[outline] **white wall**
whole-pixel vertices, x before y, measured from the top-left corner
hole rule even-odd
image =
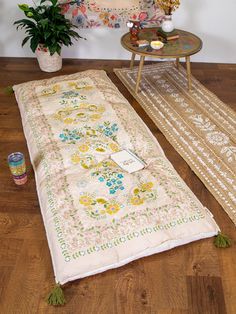
[[[191,58],[193,61],[204,62],[236,63],[236,0],[181,0],[181,7],[174,13],[173,18],[176,27],[193,32],[203,40],[203,50]],[[69,58],[102,59],[130,59],[130,53],[124,50],[120,44],[120,37],[127,29],[115,29],[99,28],[101,29],[80,30],[79,33],[83,36],[87,38],[87,41],[81,40],[77,42],[71,47],[63,49],[63,57]],[[21,48],[21,42],[24,37],[24,31],[16,31],[14,26],[12,25],[14,21],[23,17],[23,15],[17,7],[17,3],[25,3],[32,4],[32,0],[0,0],[0,56],[19,57],[34,57],[28,46]]]

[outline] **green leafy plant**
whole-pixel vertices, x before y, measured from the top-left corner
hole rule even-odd
[[[68,46],[72,45],[72,39],[76,39],[83,38],[76,32],[71,28],[78,28],[72,24],[70,20],[66,19],[64,15],[61,12],[61,4],[56,0],[41,0],[39,6],[31,7],[26,4],[19,4],[18,6],[24,13],[27,18],[15,21],[14,25],[17,25],[17,29],[21,28],[26,30],[27,35],[22,42],[22,48],[30,39],[30,46],[32,51],[35,52],[39,44],[42,44],[47,48],[52,56],[56,51],[59,55],[61,52],[61,48],[63,45]],[[74,1],[70,2],[74,4]],[[45,4],[45,2],[50,4]]]

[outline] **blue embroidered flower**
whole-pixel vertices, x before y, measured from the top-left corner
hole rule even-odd
[[[66,98],[67,99],[75,97],[78,97],[80,94],[77,92],[70,90],[72,91],[63,92],[63,94],[62,98]]]
[[[121,180],[124,176],[123,174],[119,173],[118,173],[109,167],[107,162],[103,162],[101,167],[100,167],[90,175],[98,177],[99,182],[104,182],[109,189],[109,193],[111,194],[115,194],[118,190],[122,190],[126,189],[124,188],[122,180]]]
[[[72,131],[67,129],[63,129],[63,133],[60,134],[59,137],[60,138],[62,142],[68,142],[70,144],[75,144],[76,142],[77,141],[81,139],[82,135],[77,129],[72,130]]]
[[[115,133],[118,131],[118,127],[116,123],[112,124],[111,123],[110,121],[106,121],[102,124],[104,125],[99,125],[98,127],[98,131],[102,132],[104,135],[114,140],[115,142],[117,138],[117,137]]]

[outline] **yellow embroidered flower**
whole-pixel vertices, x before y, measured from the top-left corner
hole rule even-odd
[[[138,206],[136,205],[140,205],[144,203],[144,199],[143,198],[135,197],[137,196],[133,197],[130,199],[130,203],[133,205]]]
[[[42,89],[41,96],[46,96],[55,94],[56,92],[60,91],[60,85],[54,85],[54,86],[46,88],[43,90]]]
[[[105,149],[101,147],[97,147],[95,150],[98,152],[105,152]]]
[[[103,113],[105,111],[105,107],[103,106],[99,106],[97,109],[98,112]]]
[[[92,129],[91,129],[86,131],[86,135],[91,136],[97,135],[95,134],[97,133],[96,130]]]
[[[108,202],[106,200],[102,198],[99,198],[95,200],[97,201],[97,202],[101,204],[104,204]]]
[[[118,145],[114,143],[110,143],[109,146],[111,150],[115,152],[119,151],[119,146]]]
[[[143,184],[142,183],[141,188],[146,191],[150,191],[153,187],[154,186],[152,182],[148,182]]]
[[[90,196],[84,195],[85,196],[81,196],[79,200],[79,202],[83,205],[88,206],[92,205],[93,201],[93,200]]]
[[[96,120],[101,118],[101,115],[99,114],[93,114],[90,116],[92,120]]]
[[[59,92],[61,89],[60,85],[54,85],[53,88],[54,93],[55,92]]]
[[[88,109],[91,111],[97,111],[98,108],[97,105],[92,104],[88,106]]]
[[[89,108],[89,105],[84,103],[80,103],[79,105],[79,109],[85,109]]]
[[[70,82],[69,81],[68,86],[72,87],[76,87],[77,84],[74,82]]]
[[[61,120],[61,118],[60,114],[56,113],[55,115],[54,113],[54,119],[57,120]]]
[[[72,118],[66,118],[63,120],[65,124],[72,124],[75,120]]]
[[[80,152],[84,152],[83,153],[88,151],[89,150],[89,146],[87,144],[83,144],[78,147],[78,148]]]
[[[120,210],[120,206],[116,203],[113,203],[109,204],[106,208],[106,212],[111,215],[116,213]]]
[[[82,113],[77,113],[76,116],[80,118],[84,117],[85,115],[85,113],[81,112]]]
[[[92,168],[96,165],[96,161],[93,157],[88,155],[89,156],[85,156],[81,161],[81,165],[84,169],[88,169]]]
[[[141,191],[137,188],[135,188],[133,192],[135,193],[133,194],[137,194]]]
[[[76,164],[80,163],[81,159],[79,155],[75,153],[75,155],[74,153],[71,157],[71,161],[75,164]]]

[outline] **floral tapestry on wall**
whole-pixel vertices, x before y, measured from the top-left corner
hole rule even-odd
[[[68,2],[62,1],[62,11],[68,18],[72,19],[73,23],[77,25],[82,28],[93,28],[100,27],[119,28],[126,25],[128,20],[139,20],[143,22],[143,24],[152,25],[154,26],[159,25],[159,21],[163,14],[163,13],[154,2],[153,0],[106,0],[94,0],[90,1],[82,0],[74,1],[73,0],[74,4],[70,4],[71,0],[66,0]]]

